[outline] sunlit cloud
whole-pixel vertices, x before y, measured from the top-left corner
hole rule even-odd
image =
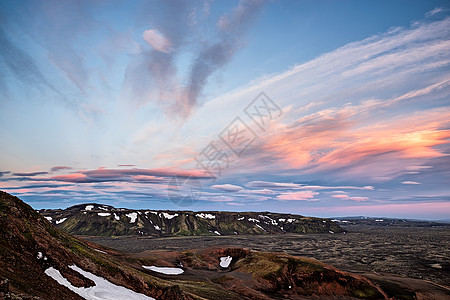
[[[402,184],[411,185],[417,185],[421,184],[421,183],[413,181],[403,181]]]
[[[243,189],[241,186],[238,186],[230,184],[223,184],[221,185],[214,185],[210,187],[213,189],[224,191],[227,192],[235,192],[239,191]]]
[[[286,201],[284,200],[290,201],[288,200],[301,201],[316,201],[316,199],[314,199],[314,196],[319,194],[318,192],[308,191],[299,191],[297,192],[284,192],[277,196],[276,195],[276,199]]]
[[[171,48],[170,50],[171,43],[165,36],[156,30],[152,29],[144,31],[143,35],[143,39],[151,46],[156,50],[162,52],[166,53],[170,52]]]

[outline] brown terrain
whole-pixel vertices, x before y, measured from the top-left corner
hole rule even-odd
[[[361,224],[349,224],[342,227],[348,231],[344,234],[316,234],[300,235],[296,234],[270,235],[174,237],[154,238],[130,236],[124,237],[83,237],[89,240],[127,253],[151,253],[155,251],[182,251],[186,249],[217,247],[245,247],[249,249],[260,251],[280,252],[296,256],[313,258],[343,270],[363,275],[377,282],[382,283],[395,290],[397,285],[405,287],[409,294],[397,299],[450,299],[450,226],[445,224],[435,224],[428,226],[414,226],[414,222],[410,222],[401,226],[376,226]],[[417,292],[422,296],[414,295],[413,291]],[[388,281],[394,284],[387,284]]]

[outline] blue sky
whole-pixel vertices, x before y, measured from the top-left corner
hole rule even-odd
[[[450,218],[449,122],[450,6],[447,1],[247,1],[49,1],[4,1],[0,3],[0,180],[0,188],[20,197],[36,208],[66,207],[77,203],[98,202],[122,207],[162,209],[279,211],[326,217],[356,215],[441,219]],[[173,184],[174,177],[184,180],[195,177],[195,202],[181,208],[173,197],[191,195],[188,184],[180,192]],[[232,130],[243,132],[240,146],[236,146]]]

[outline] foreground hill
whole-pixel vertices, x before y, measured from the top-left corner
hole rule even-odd
[[[114,257],[106,257],[97,246],[71,236],[55,227],[29,206],[16,197],[0,191],[0,299],[84,299],[73,290],[91,294],[91,299],[105,299],[113,293],[122,293],[124,299],[173,299],[173,289],[172,284],[151,276],[144,276]],[[62,285],[49,276],[57,277],[71,285],[71,289]],[[104,284],[99,292],[96,287],[99,281]],[[176,297],[183,298],[181,291]],[[94,297],[97,292],[98,298]]]
[[[336,223],[326,219],[306,217],[299,215],[263,212],[222,212],[212,211],[206,212],[135,210],[111,207],[107,205],[91,204],[84,204],[70,207],[64,210],[58,209],[53,210],[43,209],[38,212],[57,227],[71,234],[78,235],[107,236],[137,235],[150,236],[179,236],[261,234],[296,233],[324,233],[331,234],[345,231]]]

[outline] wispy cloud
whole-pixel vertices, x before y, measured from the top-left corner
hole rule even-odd
[[[211,75],[230,61],[237,50],[243,46],[243,39],[247,28],[258,12],[263,2],[262,0],[241,0],[238,5],[231,13],[223,15],[217,21],[213,36],[207,41],[199,37],[200,25],[192,21],[192,15],[197,9],[194,2],[178,1],[159,1],[161,9],[157,11],[156,21],[153,28],[149,28],[143,32],[143,39],[153,48],[150,50],[143,50],[128,67],[124,82],[125,94],[129,98],[140,99],[140,104],[152,101],[160,104],[167,112],[185,117],[190,116],[192,108],[196,106],[206,83]],[[179,75],[178,69],[175,63],[175,58],[186,52],[191,52],[192,60],[190,69],[186,75]],[[184,76],[186,84],[182,84]]]
[[[48,172],[44,172],[45,171],[41,172],[30,172],[14,173],[11,175],[17,176],[32,177],[40,175],[48,174]]]
[[[402,184],[411,185],[417,185],[421,184],[421,183],[413,181],[403,181]]]
[[[52,167],[50,170],[50,172],[57,172],[65,170],[69,170],[73,168],[72,167],[66,166],[54,166],[56,167]]]
[[[70,174],[53,176],[49,178],[43,178],[47,180],[80,183],[109,182],[119,181],[132,182],[161,182],[166,183],[173,177],[187,178],[194,177],[201,179],[211,179],[204,171],[191,171],[175,170],[167,168],[168,169],[140,169],[136,168],[130,169],[114,169],[101,168],[94,170],[90,170],[75,172]]]
[[[7,175],[11,173],[10,171],[0,171],[0,177],[1,177],[5,175]]]
[[[170,46],[171,46],[171,42],[162,34],[156,30],[148,30],[144,31],[143,35],[143,39],[152,47],[157,51],[168,53],[171,51]]]
[[[358,202],[366,201],[370,199],[367,197],[354,196],[350,196],[345,194],[338,194],[336,195],[332,195],[333,198],[341,199],[346,200],[350,200]]]
[[[241,190],[244,189],[240,186],[229,184],[223,184],[221,185],[212,185],[211,188],[214,189],[223,191],[228,192],[236,192]]]
[[[444,12],[448,11],[448,9],[441,7],[437,7],[432,10],[426,13],[425,17],[430,17],[441,13]]]

